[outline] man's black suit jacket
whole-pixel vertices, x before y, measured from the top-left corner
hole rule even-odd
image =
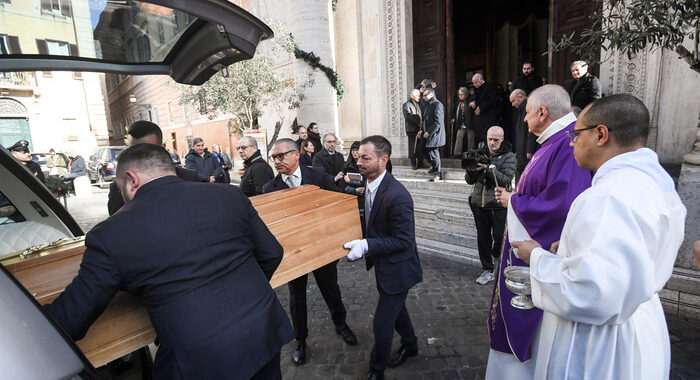
[[[322,168],[313,167],[299,166],[301,171],[302,179],[301,185],[305,185],[310,184],[315,185],[322,189],[331,191],[342,192],[342,190],[337,187],[333,180],[333,177],[325,173]],[[267,193],[290,188],[283,180],[281,174],[275,175],[277,176],[263,186],[263,193]]]
[[[125,204],[124,200],[115,180],[110,183],[108,198],[108,211],[109,215],[113,215]],[[208,179],[204,179],[200,178],[196,171],[176,166],[175,168],[177,177],[178,177],[186,181],[199,182],[208,182]]]
[[[378,283],[382,290],[389,294],[397,294],[407,291],[416,284],[422,281],[422,270],[418,256],[415,235],[415,228],[413,202],[412,197],[402,184],[395,179],[392,174],[387,172],[377,190],[372,206],[365,235],[368,245],[368,251],[365,258],[368,271],[374,265]]]
[[[262,221],[246,196],[236,186],[186,182],[172,175],[153,180],[140,188],[133,199],[118,212],[93,228],[86,236],[86,248],[78,275],[59,298],[46,307],[49,313],[76,341],[84,336],[88,328],[102,312],[117,291],[123,290],[140,298],[148,311],[160,343],[154,366],[154,379],[248,379],[277,354],[283,345],[292,339],[292,329],[289,319],[268,282],[282,259],[283,249]]]

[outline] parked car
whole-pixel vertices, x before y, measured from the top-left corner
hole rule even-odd
[[[125,146],[110,146],[98,148],[94,154],[90,156],[88,161],[86,163],[88,173],[88,177],[93,183],[97,182],[101,188],[105,188],[109,186],[109,182],[113,181],[116,175],[117,157],[123,151],[129,147]]]
[[[47,159],[50,158],[50,153],[31,153],[32,160],[40,164],[43,173],[46,178],[51,174],[50,169],[46,165]],[[57,152],[56,155],[62,158],[66,164],[70,161],[65,154],[61,152]]]
[[[128,75],[167,75],[180,84],[201,85],[213,75],[232,64],[253,57],[259,41],[272,37],[272,29],[238,6],[227,0],[152,0],[130,1],[73,0],[36,2],[35,6],[21,1],[3,2],[0,11],[0,69],[1,73],[41,71],[45,77],[50,77],[53,71],[74,71],[76,80],[80,81],[80,72],[105,72]],[[43,311],[25,288],[3,267],[0,271],[0,339],[0,378],[27,379],[81,379],[100,378],[81,351]],[[0,263],[8,254],[16,256],[28,247],[55,243],[62,239],[82,236],[83,232],[73,218],[44,185],[28,172],[4,147],[0,146]],[[121,147],[106,147],[95,155],[95,162],[105,158],[104,168],[86,165],[91,178],[98,182],[113,180],[114,161]],[[10,97],[15,90],[26,94],[25,86],[31,87],[33,82],[27,81],[10,88]],[[150,363],[141,360],[141,376],[150,379]],[[148,348],[143,346],[134,357],[149,357]],[[42,112],[55,112],[65,104],[57,104]],[[108,378],[121,378],[108,372]],[[68,95],[64,102],[74,101]]]

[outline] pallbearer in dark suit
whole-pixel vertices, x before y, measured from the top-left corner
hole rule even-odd
[[[78,275],[62,294],[46,310],[73,339],[81,339],[119,289],[139,297],[146,307],[160,343],[155,360],[153,373],[155,379],[281,379],[279,359],[281,347],[292,339],[292,328],[285,312],[268,281],[282,260],[283,249],[265,225],[245,195],[236,187],[225,184],[186,182],[176,177],[172,158],[164,148],[150,144],[138,144],[121,153],[117,170],[117,182],[128,203],[118,212],[96,226],[85,237],[85,250]]]
[[[368,379],[383,379],[385,367],[399,367],[408,357],[418,355],[417,340],[405,303],[409,289],[422,281],[422,270],[417,253],[414,218],[413,201],[406,188],[385,170],[391,151],[391,143],[383,136],[371,136],[362,140],[357,163],[360,171],[367,179],[365,194],[365,214],[366,228],[365,239],[352,241],[345,244],[345,248],[351,249],[347,257],[351,260],[357,260],[366,254],[365,259],[368,271],[374,265],[379,298],[373,322],[375,341],[370,360],[370,370]],[[393,333],[395,328],[401,337],[401,346],[394,356],[390,358]]]
[[[332,176],[324,173],[323,168],[308,167],[299,165],[299,154],[295,140],[285,139],[276,140],[270,155],[279,174],[263,187],[263,193],[267,193],[308,184],[315,185],[324,190],[339,191]],[[337,279],[337,260],[313,271],[319,289],[329,309],[337,332],[347,344],[357,345],[357,338],[346,323],[346,313]],[[290,294],[290,311],[297,341],[297,346],[292,358],[295,365],[303,365],[306,361],[306,339],[308,335],[307,319],[306,288],[308,275],[304,275],[288,283]]]

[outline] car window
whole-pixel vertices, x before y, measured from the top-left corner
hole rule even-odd
[[[12,202],[0,191],[0,225],[10,224],[20,222],[26,221],[25,217],[20,213]]]
[[[119,148],[121,149],[112,149],[110,150],[111,154],[110,160],[116,160],[117,158],[125,149]]]

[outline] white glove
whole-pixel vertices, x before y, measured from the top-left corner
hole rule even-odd
[[[347,256],[348,260],[355,261],[361,258],[367,251],[367,245],[366,240],[358,240],[360,239],[348,242],[344,244],[344,248],[351,249]]]

